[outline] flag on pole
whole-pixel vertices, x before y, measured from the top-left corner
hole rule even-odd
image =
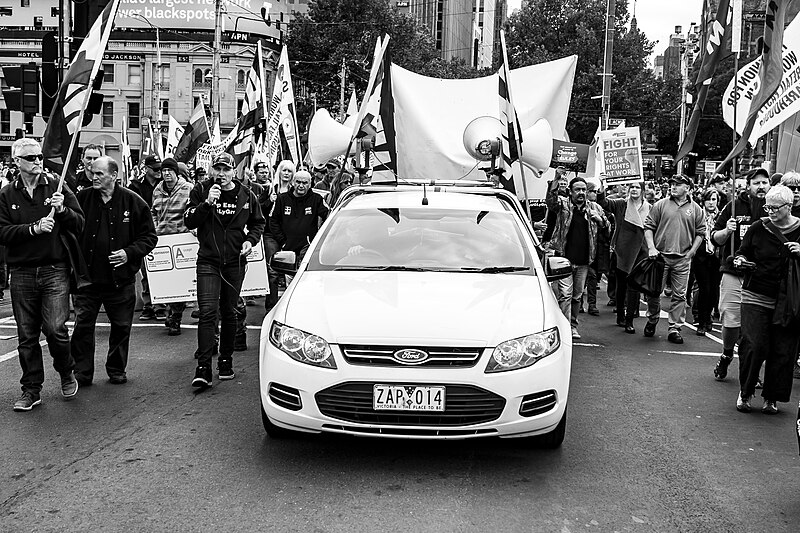
[[[273,164],[281,150],[281,143],[280,130],[283,130],[292,159],[297,164],[303,159],[297,127],[296,112],[292,81],[287,49],[284,45],[280,55],[272,97],[269,103],[266,137],[268,154]]]
[[[44,167],[62,174],[70,159],[84,118],[85,109],[95,79],[100,68],[120,0],[112,0],[104,9],[91,27],[73,60],[59,88],[43,137]]]
[[[184,129],[171,114],[169,116],[169,124],[166,147],[165,148],[165,157],[173,157],[175,150],[183,135]]]
[[[210,138],[204,103],[201,99],[189,119],[189,120],[177,145],[174,150],[174,158],[178,161],[187,163],[193,160],[197,151],[200,146],[209,141]]]
[[[232,154],[237,165],[249,155],[253,154],[253,147],[256,141],[263,117],[263,105],[262,98],[263,92],[261,74],[262,69],[259,64],[261,56],[261,46],[259,41],[252,65],[246,83],[245,94],[240,117],[237,123],[236,134],[228,148],[228,152]]]
[[[503,57],[503,63],[498,73],[499,83],[499,97],[502,144],[502,152],[503,162],[507,171],[511,176],[500,175],[500,183],[502,187],[517,195],[517,197],[527,200],[528,196],[524,175],[523,164],[521,158],[523,140],[520,126],[511,95],[509,67],[505,39],[505,33],[501,29],[501,45]],[[511,167],[514,162],[518,163],[520,172],[518,177],[514,175]]]
[[[760,108],[765,104],[781,84],[783,71],[782,57],[783,41],[787,7],[793,0],[770,0],[767,4],[763,43],[762,60],[759,71],[759,82],[758,91],[751,102],[749,114],[740,138],[732,150],[720,164],[714,172],[719,173],[734,159],[739,156],[746,146],[756,122]]]
[[[685,131],[685,136],[675,158],[676,163],[683,158],[692,150],[701,118],[705,107],[709,89],[718,65],[723,55],[725,44],[729,39],[731,32],[731,26],[729,22],[730,0],[720,0],[715,19],[706,32],[706,41],[701,53],[702,57],[701,67],[696,80],[695,86],[697,90],[694,107]]]
[[[351,116],[356,115],[358,111],[357,98],[355,90],[353,90],[351,94],[345,115],[345,121]]]
[[[383,64],[381,72],[382,82],[379,90],[374,91],[373,98],[378,100],[377,104],[370,103],[368,107],[368,116],[378,110],[374,122],[375,135],[369,161],[365,161],[365,166],[373,168],[372,183],[396,182],[397,157],[396,146],[395,111],[391,72],[391,51],[387,49],[383,57]]]
[[[382,39],[379,37],[376,43],[373,60],[367,87],[356,120],[353,125],[353,130],[350,141],[345,155],[349,153],[351,147],[356,138],[362,137],[366,135],[373,135],[376,133],[373,123],[374,118],[379,115],[379,110],[374,105],[376,92],[379,96],[383,85],[384,71],[384,57],[391,37],[387,34]]]
[[[159,157],[159,159],[164,159],[164,155],[162,139],[160,130],[152,120],[148,120],[149,154],[155,155]]]
[[[121,154],[123,173],[122,183],[126,188],[131,180],[132,167],[130,143],[129,142],[127,128],[127,117],[123,115],[122,118],[121,143]]]

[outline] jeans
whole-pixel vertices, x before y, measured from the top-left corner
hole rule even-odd
[[[75,360],[75,376],[83,382],[91,382],[94,374],[95,352],[95,326],[101,305],[103,305],[110,323],[109,346],[105,366],[108,377],[125,377],[128,359],[130,336],[136,301],[135,284],[128,284],[121,287],[110,285],[91,285],[81,290],[74,295],[76,318],[71,344],[72,354]]]
[[[573,265],[573,275],[558,281],[559,287],[559,291],[558,300],[560,309],[570,321],[573,327],[577,327],[578,323],[578,314],[589,269],[589,265]]]
[[[74,368],[74,361],[70,353],[69,336],[66,324],[70,312],[69,293],[69,267],[63,264],[37,267],[12,267],[10,284],[13,314],[17,323],[19,360],[22,369],[21,390],[39,394],[44,380],[44,366],[41,347],[39,341],[40,333],[44,333],[53,362],[54,369],[61,375],[71,372]]]
[[[698,287],[698,291],[695,306],[698,311],[699,326],[708,326],[712,324],[712,313],[719,300],[719,290],[721,278],[721,274],[719,270],[720,263],[715,255],[697,255],[692,262],[692,267]]]
[[[671,301],[668,313],[669,332],[679,332],[684,324],[686,312],[686,292],[691,262],[688,258],[680,256],[670,256],[664,255],[665,264],[664,275],[664,286],[672,289]],[[661,309],[660,298],[648,298],[648,322],[654,324],[658,322]]]
[[[269,265],[270,260],[275,253],[280,250],[280,246],[276,240],[269,234],[263,237],[266,254],[268,273],[268,281],[269,293],[265,299],[265,307],[269,312],[277,303],[279,298],[278,295],[278,281],[280,274],[276,273]]]
[[[197,263],[197,296],[199,307],[198,340],[198,366],[210,366],[215,343],[216,326],[219,312],[220,324],[219,355],[220,359],[232,359],[234,341],[237,325],[236,308],[245,271],[246,260],[242,258],[240,262],[221,265],[215,265],[204,263]]]
[[[587,273],[586,289],[588,309],[596,308],[597,300],[597,290],[599,281],[599,277],[603,274],[598,275],[596,268],[590,266]]]
[[[748,304],[741,304],[741,338],[739,348],[739,379],[742,396],[753,396],[762,363],[765,363],[762,397],[766,400],[789,402],[793,384],[793,366],[797,356],[800,337],[794,329],[772,324],[774,309]]]
[[[175,324],[179,326],[182,321],[182,316],[187,306],[186,302],[175,302],[166,304],[166,320],[170,323]]]

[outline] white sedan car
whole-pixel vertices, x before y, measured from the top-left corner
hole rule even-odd
[[[539,446],[559,447],[564,439],[571,366],[572,344],[569,323],[560,311],[548,282],[572,273],[568,260],[549,257],[543,266],[537,241],[515,198],[502,190],[476,186],[438,186],[372,186],[347,190],[319,232],[298,267],[278,254],[271,263],[278,272],[295,275],[279,302],[264,319],[260,342],[260,389],[263,423],[269,436],[278,437],[301,432],[418,439],[460,439],[491,436],[522,437]]]

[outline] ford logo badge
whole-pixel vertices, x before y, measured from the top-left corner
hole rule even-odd
[[[398,362],[405,365],[417,365],[425,362],[430,355],[424,351],[417,349],[401,349],[394,352],[393,357]]]

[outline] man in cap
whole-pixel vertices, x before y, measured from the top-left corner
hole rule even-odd
[[[77,197],[88,221],[80,240],[81,248],[89,269],[92,284],[77,291],[74,297],[76,317],[71,346],[76,376],[81,385],[91,385],[94,374],[95,344],[95,327],[100,307],[104,307],[111,326],[109,334],[109,345],[105,368],[111,384],[123,384],[127,382],[127,367],[130,336],[136,301],[135,288],[136,273],[141,269],[143,258],[153,250],[158,241],[148,207],[140,196],[117,184],[118,163],[113,159],[104,155],[93,162],[93,188],[81,190]]]
[[[148,155],[144,160],[144,167],[145,175],[138,181],[133,181],[129,184],[129,188],[140,196],[145,202],[150,209],[152,206],[152,199],[154,190],[161,178],[161,161],[157,155]],[[143,267],[141,271],[142,277],[142,292],[143,308],[138,320],[146,320],[163,319],[165,316],[165,310],[163,305],[159,305],[157,309],[153,307],[150,295],[146,269]]]
[[[189,197],[192,186],[180,172],[180,164],[172,158],[166,158],[161,165],[162,180],[156,187],[153,194],[153,203],[150,210],[157,235],[166,235],[184,233],[188,232],[184,222],[184,214],[188,205]],[[186,306],[185,302],[168,303],[165,323],[169,336],[176,336],[181,334],[181,328],[182,316]]]
[[[728,185],[730,181],[724,174],[715,174],[709,182],[709,185],[715,187],[718,193],[718,209],[722,210],[729,200],[727,193]]]
[[[727,377],[728,367],[733,359],[735,345],[739,340],[741,329],[741,309],[742,289],[745,272],[735,267],[733,260],[745,234],[752,224],[768,214],[764,209],[766,195],[770,188],[770,175],[765,169],[759,168],[747,174],[747,190],[742,192],[723,208],[717,218],[711,236],[712,243],[721,248],[720,252],[722,277],[720,285],[720,293],[719,308],[721,317],[723,352],[714,369],[715,380],[722,381]]]
[[[187,229],[196,229],[199,246],[197,257],[197,296],[199,307],[198,342],[198,363],[192,383],[194,387],[206,388],[212,386],[213,380],[211,366],[218,314],[221,318],[218,366],[219,379],[227,380],[235,378],[232,363],[236,325],[236,306],[243,281],[248,254],[261,237],[265,223],[256,195],[234,178],[234,160],[230,154],[221,153],[212,160],[211,179],[195,185],[190,194],[189,204],[184,218]]]
[[[644,235],[650,257],[662,256],[665,262],[665,283],[672,289],[669,313],[669,325],[668,340],[673,343],[683,344],[681,330],[685,320],[686,308],[686,292],[692,259],[700,246],[706,233],[705,215],[702,207],[692,201],[689,195],[693,182],[688,176],[678,174],[670,178],[670,193],[668,197],[659,200],[652,208],[644,223]],[[653,298],[648,301],[648,321],[644,328],[644,337],[650,337],[654,335],[661,311],[660,298]]]

